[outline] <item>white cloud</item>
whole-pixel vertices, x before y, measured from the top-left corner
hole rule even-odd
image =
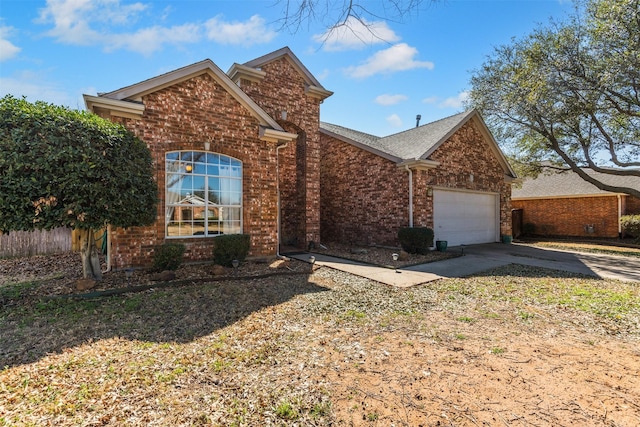
[[[446,99],[441,103],[440,102],[439,107],[444,108],[459,108],[463,107],[465,102],[469,99],[469,91],[463,91],[455,97],[450,97]]]
[[[387,23],[383,21],[369,22],[363,19],[362,21],[350,16],[344,24],[328,30],[324,33],[314,35],[313,38],[316,42],[321,43],[324,51],[339,51],[355,49],[361,49],[369,45],[381,43],[391,43],[399,41],[400,37],[392,30],[388,27]]]
[[[0,62],[10,59],[17,55],[22,49],[16,46],[7,39],[14,28],[11,27],[4,26],[0,28]]]
[[[119,0],[47,0],[47,6],[40,10],[38,22],[43,23],[53,23],[54,27],[45,34],[63,43],[82,45],[90,45],[106,41],[112,35],[108,32],[98,32],[91,27],[95,24],[119,25],[136,21],[138,13],[144,10],[146,6],[140,3],[136,3],[129,5],[121,5]]]
[[[117,0],[47,0],[46,7],[40,10],[38,22],[45,24],[53,24],[53,28],[45,33],[62,43],[78,45],[101,45],[107,51],[122,49],[148,55],[160,50],[167,44],[181,44],[200,42],[204,31],[209,39],[222,44],[230,44],[246,46],[269,42],[278,35],[275,31],[268,29],[264,19],[258,15],[253,16],[244,22],[225,22],[220,16],[210,19],[203,24],[190,22],[172,26],[153,25],[139,28],[134,31],[117,32],[114,27],[120,25],[131,26],[149,6],[139,2],[126,5]],[[172,8],[166,7],[159,16],[161,21],[166,20]]]
[[[199,41],[199,27],[194,24],[185,24],[180,26],[166,27],[155,26],[141,29],[132,34],[114,34],[106,43],[105,50],[110,51],[116,50],[121,48],[147,55],[162,49],[163,45],[167,43],[173,44],[188,43],[193,43]]]
[[[220,15],[203,23],[189,22],[173,26],[154,25],[140,28],[134,31],[116,31],[114,27],[120,25],[131,26],[149,6],[143,3],[121,4],[120,0],[47,0],[46,7],[40,10],[38,22],[45,24],[53,24],[53,28],[45,33],[62,43],[81,45],[101,45],[107,51],[122,49],[148,55],[160,50],[167,44],[180,44],[197,43],[205,33],[208,39],[219,43],[246,46],[269,42],[277,36],[277,32],[269,29],[264,19],[258,15],[254,15],[245,22],[225,22]],[[172,8],[162,9],[160,16],[161,21],[165,21]]]
[[[385,106],[394,105],[407,100],[408,98],[406,95],[398,94],[395,95],[387,94],[376,96],[375,101],[377,104]]]
[[[398,115],[394,113],[386,118],[386,121],[392,126],[398,128],[402,127],[403,124],[401,119]]]
[[[417,61],[414,59],[418,52],[416,48],[412,47],[405,43],[401,43],[377,52],[366,60],[364,64],[357,66],[347,68],[346,73],[352,77],[357,78],[365,78],[377,74],[388,74],[399,71],[404,71],[419,68],[434,69],[434,63],[427,61]]]
[[[205,23],[206,33],[208,38],[222,44],[249,46],[256,44],[268,43],[276,37],[277,33],[267,27],[263,18],[258,15],[253,15],[248,21],[242,22],[226,22],[222,20],[221,16],[217,16],[209,20]]]
[[[422,103],[429,104],[434,104],[439,101],[437,96],[432,96],[430,97],[424,98],[422,101]]]

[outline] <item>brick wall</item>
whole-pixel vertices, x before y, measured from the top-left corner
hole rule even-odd
[[[512,200],[513,209],[523,209],[523,224],[530,223],[535,224],[535,233],[540,235],[590,237],[618,237],[618,201],[616,195],[609,196],[574,198],[541,199],[531,200]],[[593,233],[590,233],[586,227],[588,225],[593,225]]]
[[[114,230],[112,241],[113,264],[115,268],[130,266],[149,266],[152,260],[154,246],[165,242],[164,220],[165,176],[164,152],[174,150],[204,150],[204,142],[210,142],[210,151],[231,156],[243,161],[243,232],[251,235],[250,256],[273,255],[277,251],[277,230],[276,155],[275,144],[258,140],[258,121],[208,74],[204,74],[144,96],[145,113],[139,120],[114,117],[110,119],[122,123],[150,146],[154,162],[159,191],[158,220],[153,226]],[[211,259],[215,238],[166,239],[185,243],[187,247],[185,257],[192,261]]]
[[[640,214],[640,198],[635,197],[631,196],[626,196],[625,199],[626,209],[625,207],[624,213],[629,215],[632,214]]]
[[[321,135],[321,210],[321,241],[326,242],[339,242],[357,245],[367,245],[371,244],[390,245],[397,245],[397,231],[399,227],[408,226],[408,172],[399,169],[394,162],[325,135]]]
[[[279,151],[280,160],[281,231],[283,244],[305,247],[312,241],[317,243],[320,239],[320,143],[319,124],[320,100],[307,95],[305,91],[305,81],[299,70],[284,57],[262,65],[261,70],[267,74],[260,82],[241,80],[240,87],[246,93],[269,114],[276,119],[285,130],[299,135],[298,140],[289,144]],[[282,116],[282,111],[286,111],[286,120]]]
[[[396,163],[323,134],[321,140],[321,228],[323,241],[336,241],[352,244],[374,244],[397,245],[397,229],[409,225],[408,191],[408,172],[397,167]],[[510,205],[511,188],[504,180],[504,172],[474,121],[469,121],[437,149],[430,158],[441,162],[439,168],[413,171],[414,211],[414,226],[424,226],[433,227],[433,199],[427,195],[428,186],[474,190],[500,193],[500,226],[502,234],[511,234]],[[473,182],[468,178],[471,172],[474,176]]]

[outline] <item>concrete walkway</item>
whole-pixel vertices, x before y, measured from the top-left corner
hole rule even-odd
[[[353,274],[393,286],[405,288],[443,278],[440,276],[432,273],[419,271],[414,271],[403,269],[396,270],[392,269],[364,264],[349,260],[314,253],[316,265],[324,266]],[[287,255],[288,257],[308,262],[310,254],[299,254]]]
[[[393,286],[402,287],[409,287],[443,278],[464,277],[508,264],[519,264],[577,273],[602,278],[640,282],[640,258],[595,254],[589,254],[534,247],[527,245],[494,243],[451,248],[450,251],[463,251],[464,256],[395,270],[387,268],[368,265],[349,260],[314,253],[316,264],[343,271]],[[289,257],[308,262],[310,254],[297,254]]]

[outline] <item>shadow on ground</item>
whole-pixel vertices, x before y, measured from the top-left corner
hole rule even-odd
[[[133,340],[156,342],[190,342],[241,320],[255,312],[281,304],[299,295],[328,290],[311,282],[307,274],[301,275],[288,275],[265,279],[252,279],[193,285],[87,300],[61,298],[53,299],[31,299],[16,301],[2,307],[0,313],[0,368],[32,363],[51,353],[59,353],[68,348],[103,339],[117,337]]]

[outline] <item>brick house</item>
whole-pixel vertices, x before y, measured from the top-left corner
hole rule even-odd
[[[286,47],[243,64],[234,64],[226,73],[208,59],[111,92],[83,96],[88,110],[128,128],[151,148],[159,192],[157,220],[152,226],[108,230],[111,268],[150,265],[155,246],[167,242],[185,243],[188,261],[210,260],[216,235],[234,233],[250,234],[250,256],[274,256],[282,245],[306,248],[312,242],[336,240],[361,243],[397,244],[397,228],[410,225],[435,227],[436,237],[448,240],[450,245],[494,241],[511,232],[510,213],[510,185],[515,176],[478,113],[470,111],[382,139],[334,125],[320,124],[320,103],[331,95],[289,49]]]
[[[536,179],[525,179],[521,185],[515,185],[512,191],[512,209],[521,211],[522,224],[533,224],[535,234],[541,235],[558,236],[613,238],[618,237],[622,231],[619,224],[620,216],[630,214],[640,214],[640,199],[621,193],[614,193],[601,190],[581,178],[572,171],[557,172],[540,174]],[[640,177],[608,175],[585,169],[587,173],[604,182],[621,187],[640,188]]]
[[[279,240],[302,246],[320,239],[320,189],[319,184],[320,160],[319,106],[330,94],[287,47],[244,64],[234,64],[226,74],[209,59],[129,86],[96,96],[84,95],[87,109],[105,118],[122,124],[147,143],[152,153],[159,191],[158,220],[153,226],[109,230],[110,263],[113,268],[150,265],[155,245],[170,241],[184,243],[187,249],[185,257],[191,261],[210,259],[216,235],[242,232],[250,235],[250,256],[268,256],[277,254]]]
[[[447,240],[449,246],[500,241],[500,235],[511,235],[511,185],[516,176],[478,113],[472,110],[386,137],[379,137],[328,123],[321,123],[321,241],[338,241],[354,244],[398,245],[397,232],[400,227],[413,226],[433,227],[436,240]]]

